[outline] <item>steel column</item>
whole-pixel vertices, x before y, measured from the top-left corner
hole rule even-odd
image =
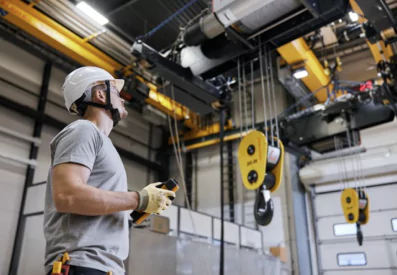
[[[297,157],[290,155],[288,159],[289,159],[289,169],[291,188],[291,196],[293,208],[293,213],[295,224],[296,247],[297,249],[297,259],[299,270],[299,274],[312,274],[311,265],[311,259],[307,256],[310,255],[309,230],[307,220],[305,190],[299,179],[298,173],[299,169],[297,165]]]
[[[228,172],[227,170],[228,180],[228,189],[229,209],[229,214],[230,222],[234,222],[235,220],[235,208],[234,187],[234,170],[233,149],[233,143],[232,141],[228,141],[226,145],[227,147],[227,154],[228,158],[227,160],[228,164],[227,166]]]
[[[9,275],[18,274],[18,268],[23,241],[23,237],[25,229],[26,219],[23,215],[26,199],[28,189],[33,183],[35,168],[34,166],[29,165],[27,169],[20,208],[16,234],[14,242],[10,266],[9,269]],[[35,121],[34,129],[33,133],[33,137],[40,138],[42,133],[43,121],[47,99],[49,83],[51,75],[52,66],[52,62],[47,62],[45,65],[42,81],[39,100],[37,110],[37,117]],[[39,146],[35,143],[31,143],[29,159],[36,160],[38,155]]]
[[[192,201],[193,181],[193,154],[192,152],[188,152],[184,155],[186,156],[185,167],[185,173],[186,189],[189,205],[192,205]],[[187,207],[187,203],[185,200],[185,207]]]
[[[219,122],[221,126],[220,129],[220,183],[220,190],[221,218],[221,230],[220,237],[221,235],[220,242],[220,266],[219,273],[220,275],[224,275],[224,191],[223,180],[224,176],[223,171],[223,154],[224,132],[224,126],[223,128],[224,122],[225,110],[221,110],[220,113],[219,118],[220,116]]]

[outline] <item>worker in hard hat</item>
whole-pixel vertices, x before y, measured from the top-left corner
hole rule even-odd
[[[75,70],[66,77],[62,90],[67,110],[72,114],[81,115],[82,119],[77,120],[66,126],[51,142],[51,167],[49,171],[46,193],[44,217],[44,230],[46,242],[45,260],[46,274],[57,274],[53,270],[54,262],[67,252],[71,258],[66,263],[72,274],[105,274],[110,271],[115,275],[125,274],[123,262],[127,257],[129,249],[129,229],[128,222],[130,210],[159,214],[168,207],[175,196],[175,192],[157,188],[158,183],[151,184],[139,191],[128,192],[126,171],[119,155],[108,136],[118,122],[127,117],[128,113],[124,106],[124,101],[119,94],[124,84],[124,79],[115,79],[105,70],[95,67],[83,67]]]

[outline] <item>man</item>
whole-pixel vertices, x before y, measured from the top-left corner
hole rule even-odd
[[[159,214],[171,204],[170,198],[176,197],[174,192],[157,188],[157,183],[152,184],[137,192],[128,192],[126,172],[120,157],[108,136],[114,126],[128,115],[119,93],[124,84],[124,80],[114,79],[107,71],[94,67],[82,67],[67,75],[62,89],[66,107],[71,114],[77,114],[84,117],[65,127],[51,142],[51,167],[48,177],[44,216],[44,230],[46,242],[45,265],[47,275],[52,272],[53,263],[66,252],[70,255],[70,275],[105,274],[110,271],[115,275],[125,274],[123,263],[129,252],[128,224],[129,210],[134,210]]]

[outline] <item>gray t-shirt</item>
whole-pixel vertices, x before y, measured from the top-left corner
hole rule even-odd
[[[50,270],[54,261],[64,253],[68,252],[71,258],[70,265],[82,266],[100,270],[105,272],[112,271],[114,275],[125,274],[123,261],[128,257],[129,247],[128,211],[120,212],[102,216],[87,216],[57,212],[52,197],[51,169],[50,168],[47,184],[44,217],[44,233],[46,241],[45,261],[46,273]],[[51,153],[52,167],[62,163],[72,162],[87,166],[91,171],[87,184],[105,190],[126,192],[128,190],[126,173],[121,158],[109,138],[98,130],[94,124],[86,120],[78,120],[65,127],[51,142]]]

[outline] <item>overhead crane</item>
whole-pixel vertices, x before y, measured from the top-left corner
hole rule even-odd
[[[87,66],[95,66],[100,67],[108,71],[115,77],[122,77],[124,78],[133,76],[138,82],[143,84],[146,95],[145,102],[151,105],[162,112],[174,118],[179,121],[183,121],[183,125],[194,131],[198,131],[204,135],[211,134],[215,132],[219,132],[219,124],[206,125],[205,129],[200,127],[202,123],[200,115],[192,111],[188,108],[160,92],[158,87],[133,71],[131,66],[124,66],[88,42],[97,35],[95,34],[81,38],[76,34],[67,29],[38,10],[34,8],[35,2],[28,4],[22,1],[14,0],[0,0],[0,9],[2,9],[3,18],[32,36],[42,41],[78,63]],[[123,90],[120,94],[127,101],[131,100],[133,96],[127,90]],[[225,128],[227,129],[232,127],[230,120]]]

